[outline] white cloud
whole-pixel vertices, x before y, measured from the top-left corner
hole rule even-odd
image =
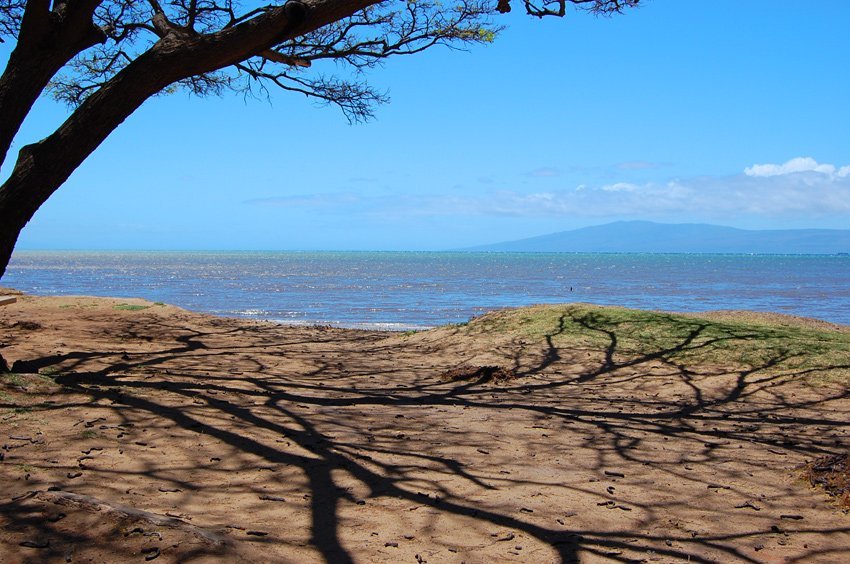
[[[790,160],[781,165],[777,164],[756,164],[751,167],[747,167],[744,172],[747,176],[756,177],[765,177],[780,176],[798,173],[814,172],[830,176],[836,176],[842,178],[850,175],[850,166],[844,166],[838,169],[835,165],[829,164],[821,164],[811,157],[798,157]]]
[[[456,194],[451,199],[436,195],[418,197],[413,214],[482,215],[597,217],[615,216],[624,217],[647,217],[675,219],[682,215],[697,216],[713,220],[749,217],[801,219],[840,215],[850,216],[850,176],[837,168],[833,174],[813,172],[767,176],[740,174],[729,176],[706,176],[675,179],[664,182],[630,183],[626,182],[598,185],[585,184],[561,189],[530,193],[517,190],[508,190],[477,195]],[[394,212],[405,213],[404,206],[399,201]]]
[[[274,197],[247,201],[253,205],[304,208],[331,213],[397,218],[416,216],[490,216],[591,218],[618,217],[677,219],[686,216],[711,220],[745,218],[817,219],[823,217],[850,217],[850,166],[838,167],[820,164],[812,159],[795,159],[782,165],[756,165],[739,174],[728,176],[704,176],[674,179],[661,182],[625,182],[567,185],[543,191],[503,190],[457,190],[441,193],[404,194],[401,189],[397,193],[365,194],[341,193]]]

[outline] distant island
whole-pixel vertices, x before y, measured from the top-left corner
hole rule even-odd
[[[613,223],[560,232],[541,236],[461,249],[467,251],[515,252],[611,252],[634,253],[737,253],[772,254],[841,254],[850,253],[850,230],[819,229],[769,230],[748,230],[708,224],[663,224],[646,221],[619,221]]]

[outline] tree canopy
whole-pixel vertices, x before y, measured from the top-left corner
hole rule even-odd
[[[497,16],[515,7],[534,17],[564,16],[568,6],[598,14],[615,14],[638,4],[639,0],[446,0],[291,0],[271,3],[225,0],[0,0],[0,41],[15,43],[0,82],[0,166],[4,165],[13,140],[37,99],[46,93],[70,105],[69,118],[45,139],[22,147],[7,180],[0,188],[0,277],[4,273],[19,233],[37,210],[110,133],[152,95],[184,89],[199,96],[234,91],[253,96],[265,96],[274,88],[304,95],[322,103],[338,106],[350,121],[364,121],[372,117],[375,105],[386,101],[385,94],[368,85],[365,72],[390,57],[415,54],[440,44],[453,48],[494,41],[501,29]]]

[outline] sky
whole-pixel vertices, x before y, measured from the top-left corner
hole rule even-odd
[[[119,128],[41,209],[20,236],[17,249],[280,250],[444,250],[517,239],[621,220],[648,220],[669,223],[702,222],[754,229],[799,228],[850,228],[850,1],[832,0],[805,3],[771,0],[648,0],[642,7],[609,19],[580,13],[539,21],[515,11],[496,20],[508,28],[492,44],[461,52],[443,48],[391,61],[369,73],[370,84],[389,92],[391,102],[378,108],[373,122],[351,125],[335,107],[320,107],[299,95],[273,91],[270,102],[233,95],[201,99],[181,93],[153,98]],[[40,100],[16,140],[16,148],[49,134],[67,116],[68,108],[47,98]]]

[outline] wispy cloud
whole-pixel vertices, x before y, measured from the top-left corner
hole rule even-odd
[[[392,217],[419,216],[485,216],[602,218],[610,216],[678,219],[682,216],[731,219],[746,217],[780,218],[789,217],[800,219],[850,213],[850,167],[819,164],[812,159],[793,159],[781,165],[753,165],[741,173],[727,176],[705,176],[650,182],[617,182],[594,185],[587,183],[555,190],[529,192],[518,190],[488,190],[484,192],[466,193],[462,190],[439,194],[405,194],[359,195],[348,193],[285,196],[250,200],[245,204],[294,208],[311,208],[318,211]]]

